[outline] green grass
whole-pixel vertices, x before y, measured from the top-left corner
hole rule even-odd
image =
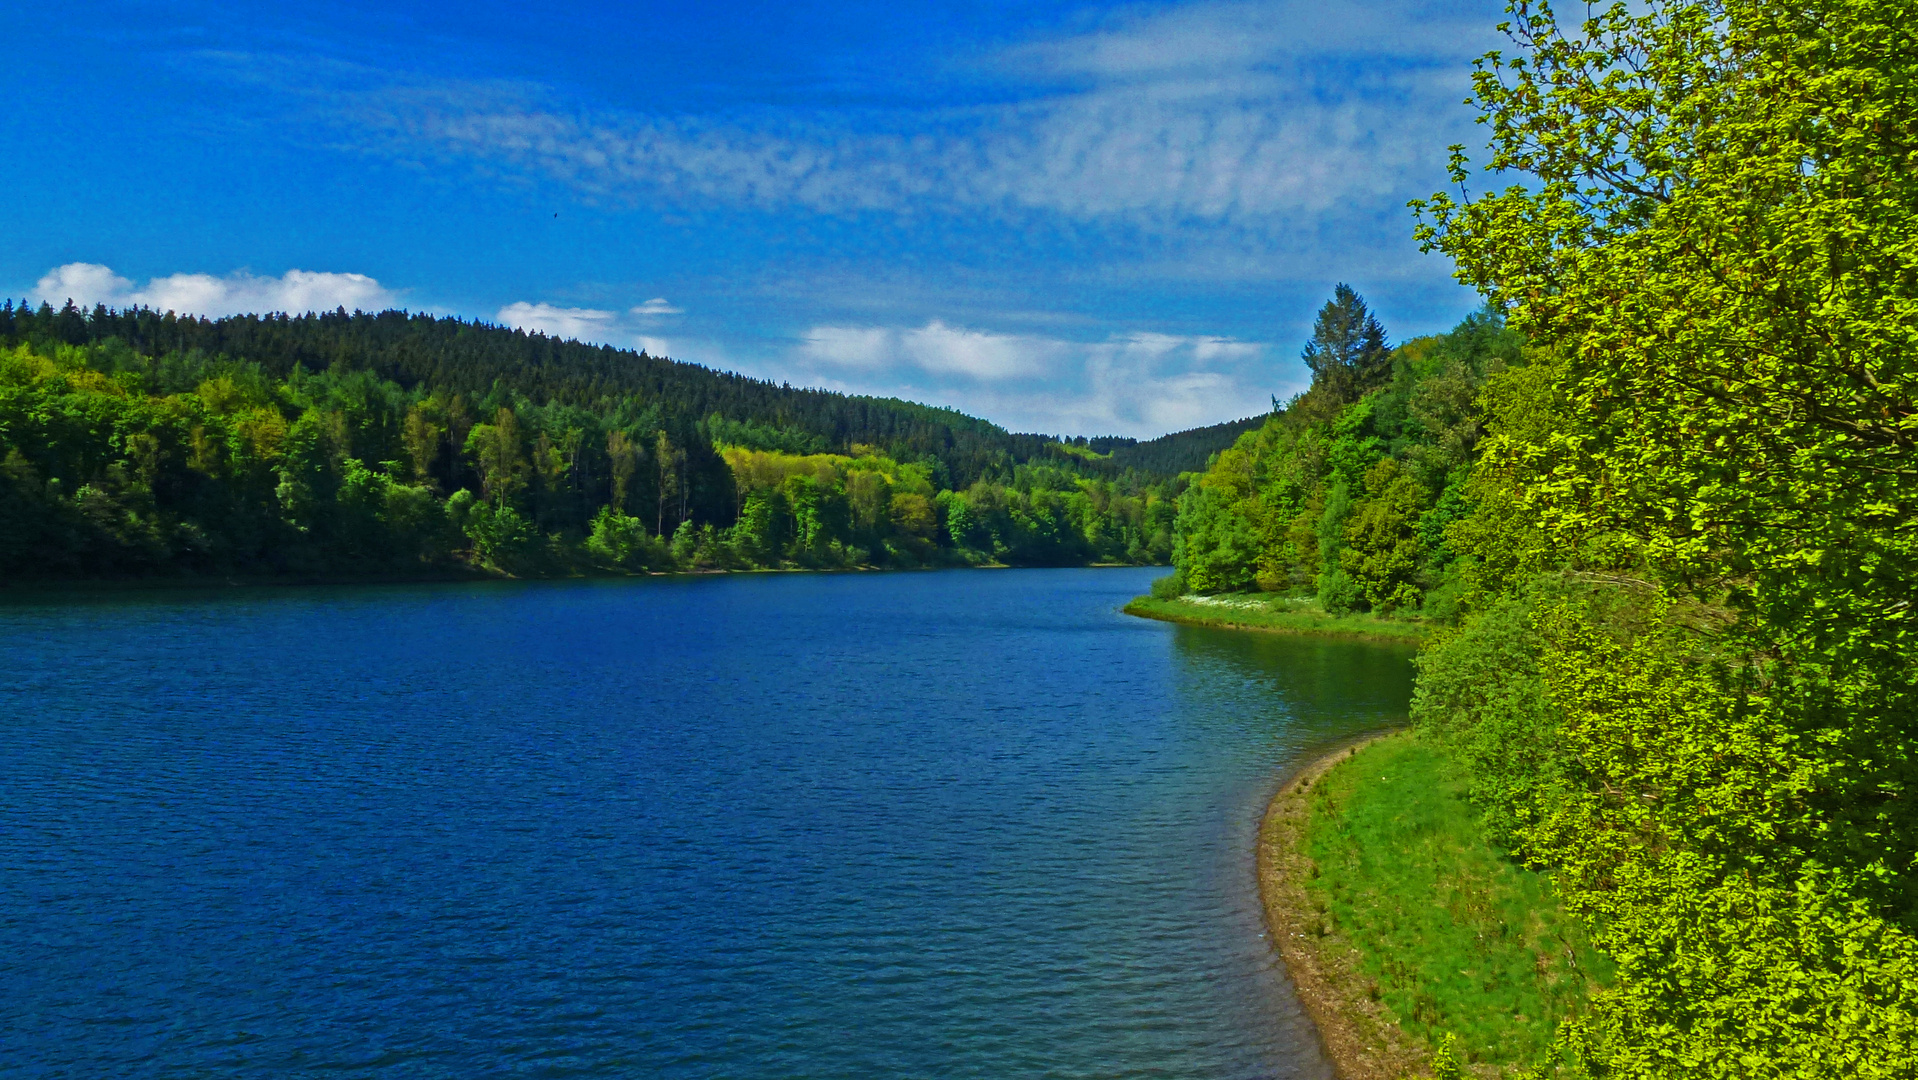
[[[1161,599],[1143,595],[1130,602],[1124,609],[1128,614],[1190,624],[1301,633],[1416,640],[1428,633],[1426,624],[1359,613],[1337,616],[1326,613],[1315,600],[1252,593],[1193,598]]]
[[[1307,888],[1324,934],[1337,934],[1357,950],[1369,993],[1384,1003],[1406,1029],[1436,1045],[1448,1033],[1458,1036],[1460,1052],[1469,1060],[1499,1066],[1544,1064],[1558,1022],[1579,1010],[1591,987],[1609,978],[1609,963],[1591,948],[1581,925],[1558,906],[1546,877],[1518,866],[1485,838],[1453,765],[1426,741],[1408,733],[1374,743],[1326,774],[1314,787],[1303,849],[1316,866]]]

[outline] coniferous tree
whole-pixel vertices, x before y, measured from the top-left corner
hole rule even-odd
[[[1313,374],[1315,387],[1322,387],[1340,402],[1354,400],[1382,383],[1389,373],[1391,353],[1384,330],[1361,296],[1346,283],[1336,285],[1334,296],[1321,309],[1316,318],[1313,335],[1301,356]]]

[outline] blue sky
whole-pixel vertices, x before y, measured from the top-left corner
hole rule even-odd
[[[954,405],[1019,430],[1146,436],[1255,413],[1304,385],[1298,354],[1314,312],[1340,279],[1360,289],[1397,339],[1446,328],[1477,305],[1441,258],[1417,253],[1405,201],[1441,187],[1447,144],[1481,142],[1465,107],[1470,59],[1494,46],[1499,2],[1287,1],[1123,6],[897,3],[658,5],[79,3],[12,10],[0,127],[0,289],[16,297],[150,304],[201,313],[392,305],[512,323],[782,380]]]

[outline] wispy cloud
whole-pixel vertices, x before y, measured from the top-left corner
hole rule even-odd
[[[343,307],[349,310],[377,310],[395,305],[398,297],[375,279],[364,274],[313,272],[293,269],[278,277],[264,277],[242,270],[219,276],[203,273],[179,273],[151,279],[142,287],[101,264],[77,262],[59,266],[40,278],[29,298],[58,306],[69,300],[85,308],[104,303],[110,307],[147,306],[158,310],[214,317],[244,313],[328,311]]]
[[[999,64],[1035,75],[1075,75],[1106,80],[1136,80],[1270,68],[1305,58],[1354,57],[1455,61],[1477,54],[1487,45],[1483,20],[1461,11],[1456,3],[1412,0],[1279,0],[1273,3],[1235,0],[1154,9],[1130,9],[1089,31],[1012,46],[994,58]]]
[[[1341,203],[1392,193],[1408,167],[1439,160],[1432,130],[1449,126],[1425,83],[1439,81],[1462,93],[1454,78],[1402,73],[1356,80],[1337,101],[1321,100],[1318,87],[1267,74],[1099,89],[980,116],[971,111],[948,119],[940,131],[910,137],[856,132],[820,118],[757,127],[693,121],[654,120],[608,113],[564,113],[504,104],[454,89],[392,96],[357,116],[390,152],[461,159],[543,175],[597,198],[663,198],[685,206],[718,205],[776,210],[793,207],[819,212],[1003,213],[1048,212],[1083,220],[1124,219],[1160,227],[1190,216],[1265,230],[1292,216],[1320,213]]]
[[[1192,223],[1278,235],[1309,215],[1401,198],[1408,171],[1437,172],[1448,139],[1464,131],[1462,55],[1481,43],[1439,5],[1393,0],[1337,4],[1286,2],[1200,4],[1123,18],[1081,34],[1018,45],[979,66],[1023,88],[1005,105],[896,112],[772,108],[713,117],[657,115],[566,101],[553,89],[530,82],[433,80],[363,69],[329,70],[305,88],[353,145],[388,156],[465,163],[494,175],[544,177],[593,198],[844,214],[1045,214],[1164,230]],[[298,86],[299,74],[266,58],[226,56],[219,59],[275,86]],[[1398,59],[1391,65],[1356,65],[1352,59],[1384,52]]]

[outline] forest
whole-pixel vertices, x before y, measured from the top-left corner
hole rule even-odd
[[[1214,454],[1229,448],[1240,434],[1260,426],[1266,418],[1262,415],[1173,433],[1144,441],[1119,437],[1102,437],[1075,440],[1076,444],[1107,456],[1114,466],[1170,476],[1205,470]]]
[[[1615,966],[1616,978],[1565,1025],[1537,1074],[1604,1078],[1918,1076],[1918,573],[1918,23],[1907,4],[1871,0],[1650,2],[1561,22],[1545,4],[1515,0],[1504,28],[1512,47],[1478,62],[1472,99],[1491,135],[1491,166],[1516,182],[1479,194],[1464,150],[1454,148],[1453,191],[1415,202],[1421,243],[1447,256],[1488,306],[1448,334],[1391,345],[1359,295],[1343,286],[1321,312],[1305,356],[1314,385],[1223,453],[1179,496],[1169,594],[1262,590],[1439,628],[1420,656],[1412,722],[1465,766],[1472,803],[1511,858],[1543,871]]]
[[[206,575],[359,577],[481,573],[532,576],[659,571],[1166,562],[1178,478],[1125,466],[1080,440],[1014,434],[948,409],[779,386],[663,359],[478,324],[396,312],[198,319],[153,312],[18,306],[0,303],[0,581]]]

